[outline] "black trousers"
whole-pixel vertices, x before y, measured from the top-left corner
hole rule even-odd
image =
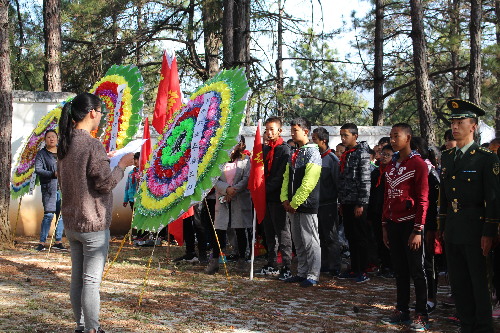
[[[409,312],[410,293],[411,289],[410,284],[410,278],[413,279],[416,301],[415,313],[422,315],[427,315],[426,302],[427,304],[427,284],[424,266],[424,241],[422,236],[422,246],[417,250],[411,250],[407,243],[414,228],[414,220],[396,223],[396,222],[389,221],[387,225],[387,230],[391,256],[394,270],[396,275],[397,295],[397,310],[404,312]]]
[[[338,232],[338,212],[336,203],[332,203],[330,204],[320,205],[318,211],[318,229],[320,241],[321,253],[321,264],[322,270],[335,271],[339,272],[341,267],[341,259],[340,255],[341,249]]]
[[[484,257],[478,240],[477,244],[472,245],[462,244],[452,244],[445,242],[450,282],[455,300],[457,313],[460,320],[461,330],[462,333],[473,333],[494,332],[492,321],[492,312],[487,277],[486,258]]]
[[[195,244],[198,239],[198,246],[199,256],[203,258],[206,256],[207,246],[207,236],[206,238],[207,231],[204,224],[203,224],[200,216],[196,217],[192,216],[183,220],[183,233],[184,239],[186,246],[186,254],[195,254]],[[199,209],[196,206],[195,209]]]
[[[372,220],[372,227],[373,233],[375,240],[378,257],[381,269],[387,269],[392,270],[392,263],[389,248],[388,250],[383,241],[382,223],[381,219]]]
[[[266,216],[262,223],[264,228],[266,242],[268,254],[268,265],[275,267],[277,267],[277,256],[279,250],[281,253],[283,266],[291,267],[292,258],[292,240],[291,236],[290,223],[286,216],[286,212],[281,203],[275,202],[268,202],[266,206]]]
[[[356,205],[352,204],[342,204],[343,223],[346,237],[349,243],[349,247],[351,262],[351,270],[358,275],[364,273],[367,267],[368,255],[368,236],[369,228],[366,216],[367,216],[367,208],[365,205],[361,217],[355,217],[354,210]]]
[[[238,250],[239,258],[244,259],[245,257],[247,246],[247,230],[244,228],[234,228],[236,234],[238,246]],[[217,236],[221,247],[222,252],[224,253],[226,247],[227,239],[227,230],[216,229]],[[215,242],[212,247],[213,258],[219,258],[220,252],[217,243]]]

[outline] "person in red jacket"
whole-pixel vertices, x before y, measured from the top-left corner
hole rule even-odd
[[[397,296],[397,305],[393,314],[387,318],[382,320],[383,323],[392,325],[411,324],[410,328],[414,331],[425,331],[428,323],[427,302],[427,285],[424,267],[424,261],[422,241],[422,233],[428,207],[428,171],[426,163],[416,151],[412,151],[410,145],[412,134],[412,129],[408,124],[400,123],[393,126],[390,134],[391,144],[395,152],[393,159],[386,170],[384,201],[384,206],[382,218],[384,243],[390,250],[394,270],[396,274]],[[412,323],[409,314],[410,291],[410,276],[413,280],[416,297],[415,317]]]

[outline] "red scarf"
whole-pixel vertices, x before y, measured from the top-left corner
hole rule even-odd
[[[387,170],[390,163],[389,163],[385,165],[379,165],[379,172],[380,172],[376,186],[377,188],[380,185],[383,178],[383,176]]]
[[[357,148],[353,148],[349,150],[347,150],[341,155],[340,162],[340,172],[342,173],[345,167],[345,165],[347,162],[347,155],[355,151],[356,151]]]
[[[268,153],[266,157],[267,165],[267,175],[269,175],[270,174],[273,161],[275,148],[280,145],[284,142],[282,137],[279,137],[277,140],[268,142],[268,146],[271,148]]]
[[[137,181],[138,182],[139,182],[141,177],[141,174],[138,167],[134,167],[133,169],[132,178],[132,184],[135,185]]]
[[[331,151],[331,149],[326,150],[323,154],[322,152],[321,156],[323,158],[328,155]]]
[[[292,153],[291,160],[292,167],[295,167],[295,163],[300,150],[300,148],[298,148]]]

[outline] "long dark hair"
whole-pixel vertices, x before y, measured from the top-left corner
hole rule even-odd
[[[81,122],[90,111],[100,109],[102,102],[98,96],[88,93],[81,93],[75,97],[72,101],[66,103],[63,108],[59,122],[59,142],[57,154],[59,159],[63,159],[66,155],[71,144],[73,130],[76,123]]]

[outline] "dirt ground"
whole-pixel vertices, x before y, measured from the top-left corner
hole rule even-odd
[[[101,325],[106,332],[237,332],[242,333],[265,332],[377,332],[410,331],[405,328],[387,326],[380,324],[380,318],[390,312],[395,302],[395,280],[374,277],[366,284],[356,284],[350,281],[333,279],[323,274],[319,286],[305,289],[276,280],[257,276],[253,281],[249,280],[249,268],[245,271],[237,270],[234,263],[228,263],[229,278],[223,271],[213,276],[203,274],[204,266],[197,264],[173,264],[170,259],[183,254],[183,248],[171,246],[156,247],[141,306],[138,305],[152,248],[141,248],[126,244],[101,286]],[[36,241],[27,239],[17,239],[18,243],[15,250],[0,251],[0,332],[73,332],[72,313],[68,294],[71,269],[69,252],[35,252]],[[431,316],[431,327],[429,332],[458,332],[458,326],[446,318],[453,314],[453,309],[439,307]],[[120,244],[120,238],[113,240],[108,258],[113,259]],[[440,286],[439,296],[449,293],[449,286]],[[258,259],[254,268],[259,269],[265,263],[263,259]],[[495,320],[496,331],[500,332],[500,320]]]

